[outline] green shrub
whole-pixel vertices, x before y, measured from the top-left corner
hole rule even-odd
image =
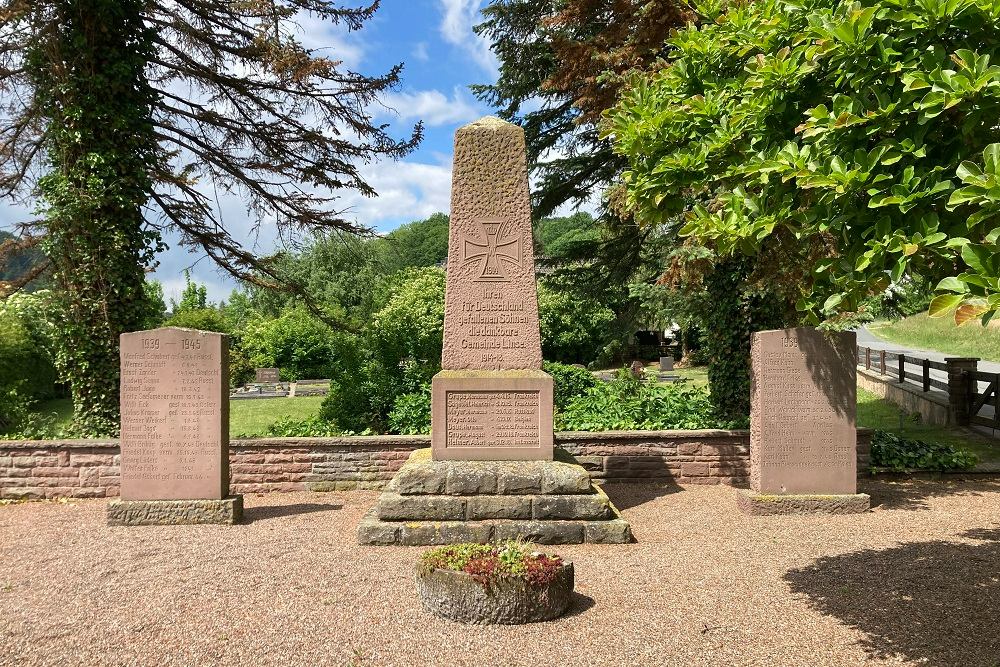
[[[393,407],[388,417],[389,431],[396,434],[406,435],[429,434],[431,426],[431,389],[428,383],[421,392],[402,394],[396,397]]]
[[[609,328],[615,319],[614,312],[596,300],[553,287],[542,281],[538,286],[539,321],[542,351],[545,358],[567,363],[588,363],[596,358],[607,341]]]
[[[266,435],[272,437],[333,437],[353,434],[342,431],[333,424],[317,416],[304,419],[284,418],[270,425],[266,431]]]
[[[337,369],[337,349],[339,334],[301,307],[287,309],[275,319],[255,318],[249,322],[239,338],[239,344],[251,367],[279,367],[282,381],[296,381],[302,379],[320,379],[331,378]]]
[[[588,390],[586,394],[570,400],[566,408],[557,415],[557,429],[578,431],[694,429],[719,428],[747,428],[749,419],[731,420],[722,419],[717,416],[706,389],[673,385],[658,385],[629,378],[627,372],[620,372],[612,382],[603,382]]]
[[[978,460],[975,454],[945,444],[906,438],[881,430],[876,430],[873,434],[871,444],[871,468],[876,469],[883,469],[900,472],[910,470],[931,470],[938,471],[973,469]]]
[[[179,311],[166,321],[165,326],[193,329],[227,334],[231,333],[229,326],[222,312],[215,308],[209,307],[195,308]]]
[[[575,366],[554,362],[544,362],[543,370],[554,378],[554,403],[558,410],[564,409],[571,399],[583,395],[591,388],[596,386],[599,382],[590,371]]]
[[[320,415],[344,430],[356,431],[367,430],[383,433],[391,429],[390,415],[396,407],[397,397],[407,394],[422,393],[440,367],[444,314],[444,272],[436,268],[402,270],[393,276],[382,305],[359,334],[345,339],[338,351],[338,365],[332,378],[331,389],[321,408]],[[416,428],[417,422],[407,419],[407,428]]]
[[[0,306],[0,388],[7,390],[16,388],[19,395],[29,402],[53,398],[59,393],[57,388],[58,376],[54,361],[54,349],[55,327],[51,320],[52,303],[48,292],[43,291],[30,294],[20,294],[12,296]]]

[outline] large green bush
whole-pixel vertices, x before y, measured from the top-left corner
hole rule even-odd
[[[552,376],[554,385],[554,402],[557,410],[563,410],[572,399],[584,395],[591,388],[596,386],[600,382],[590,371],[579,367],[548,361],[543,363],[543,370]]]
[[[322,379],[334,377],[337,367],[337,349],[342,336],[301,307],[292,307],[285,310],[279,317],[272,319],[259,317],[248,322],[244,331],[239,332],[238,338],[242,356],[246,359],[250,367],[279,367],[282,380],[293,381],[304,379]]]
[[[909,470],[932,470],[937,471],[960,470],[973,468],[977,462],[976,455],[946,444],[906,438],[881,430],[876,430],[873,434],[871,444],[871,468],[901,472]]]
[[[385,432],[390,428],[390,415],[397,406],[397,398],[404,395],[423,393],[433,376],[440,368],[444,314],[444,272],[436,267],[401,271],[390,278],[383,302],[358,335],[345,339],[338,351],[338,364],[332,377],[331,389],[321,408],[321,416],[343,430]],[[401,405],[396,412],[399,420],[404,409]],[[404,408],[411,415],[412,402]]]
[[[764,276],[782,286],[807,321],[817,322],[855,311],[864,299],[910,272],[936,279],[965,271],[943,285],[957,292],[938,304],[941,311],[973,298],[983,310],[1000,305],[994,226],[1000,196],[993,197],[1000,160],[987,147],[998,140],[997,119],[1000,114],[1000,5],[993,0],[759,0],[747,3],[696,2],[700,21],[677,33],[664,46],[665,65],[659,72],[637,75],[619,105],[607,115],[605,132],[630,165],[623,178],[628,206],[642,225],[683,225],[682,232],[723,254],[759,254]],[[980,313],[969,303],[962,315]]]
[[[48,290],[33,293],[15,295],[0,304],[0,389],[7,390],[17,389],[17,393],[29,400],[49,399],[57,395],[58,374],[54,363],[56,330],[52,317],[55,302]]]
[[[543,281],[538,286],[539,323],[543,356],[548,359],[566,363],[588,363],[594,360],[608,340],[608,331],[615,318],[614,313],[595,299],[589,298],[550,286]]]

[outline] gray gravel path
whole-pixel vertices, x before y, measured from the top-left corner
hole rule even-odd
[[[608,489],[632,523],[639,543],[622,546],[569,546],[553,548],[576,561],[578,598],[574,612],[555,622],[519,627],[468,627],[438,620],[421,611],[410,574],[420,548],[356,546],[353,529],[377,496],[372,492],[247,496],[249,524],[239,526],[107,528],[103,500],[0,506],[0,664],[9,665],[623,665],[857,666],[867,664],[996,666],[1000,661],[1000,481],[868,483],[876,508],[867,515],[826,517],[743,517],[736,512],[732,489],[721,487],[656,488],[615,484]]]

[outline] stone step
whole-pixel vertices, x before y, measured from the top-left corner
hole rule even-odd
[[[431,459],[431,449],[415,450],[395,476],[387,490],[402,495],[447,495],[458,496],[481,495],[562,495],[591,493],[591,481],[589,473],[565,450],[556,448],[554,461],[436,461]]]
[[[619,544],[633,542],[629,524],[616,513],[606,520],[532,520],[452,521],[382,521],[373,508],[362,520],[358,527],[358,540],[361,545],[390,545],[423,546],[453,544],[466,542],[487,543],[514,539],[540,544],[577,544],[584,543]]]
[[[376,515],[382,521],[464,521],[475,521],[499,519],[524,520],[599,520],[609,518],[614,512],[609,499],[603,490],[592,486],[589,494],[525,495],[487,495],[465,496],[439,495],[403,495],[390,490],[381,494],[376,506]]]

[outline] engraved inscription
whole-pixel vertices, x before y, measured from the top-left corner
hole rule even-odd
[[[446,395],[446,447],[501,447],[540,448],[539,391],[448,391]]]
[[[223,363],[219,341],[196,332],[163,329],[123,336],[121,355],[121,470],[123,497],[134,499],[157,499],[211,497],[219,492],[224,441],[222,422],[228,412],[222,404]]]
[[[805,329],[757,333],[752,348],[753,374],[753,390],[751,398],[751,485],[755,490],[769,492],[855,492],[856,442],[853,411],[835,407],[839,393],[849,392],[854,382],[849,376],[850,367],[844,369],[838,348],[823,338],[823,333]],[[853,395],[842,403],[853,405]]]
[[[472,280],[478,282],[510,282],[505,267],[505,263],[520,269],[522,265],[521,238],[510,221],[480,219],[479,224],[481,231],[480,239],[463,238],[461,243],[463,267],[473,262],[478,266],[478,276]]]

